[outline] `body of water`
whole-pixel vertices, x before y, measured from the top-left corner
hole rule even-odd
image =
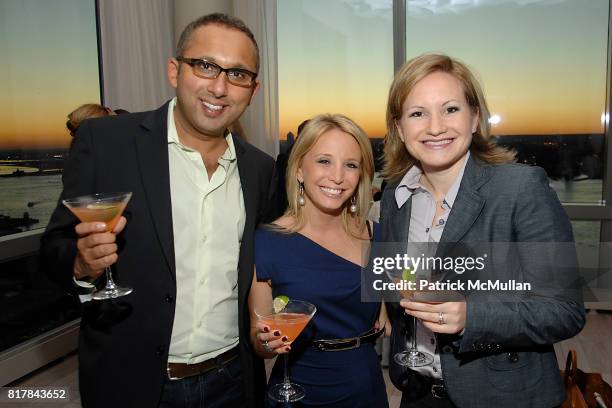
[[[62,188],[61,175],[50,175],[48,176],[29,176],[0,178],[0,214],[20,219],[28,211],[30,218],[39,219],[39,223],[32,225],[29,229],[45,228],[55,207]],[[579,203],[600,204],[602,196],[602,180],[589,180],[567,182],[550,180],[551,185],[555,190],[560,200],[567,203]],[[577,240],[588,241],[599,239],[599,222],[575,222],[576,236]]]
[[[61,175],[51,175],[47,176],[33,176],[11,177],[0,178],[0,214],[15,218],[19,218],[23,217],[25,212],[29,213],[30,218],[34,218],[39,219],[39,222],[30,226],[26,229],[33,229],[44,228],[47,224],[56,204],[62,189]],[[26,227],[21,229],[25,231]]]
[[[556,192],[561,202],[565,203],[602,204],[602,199],[603,183],[601,179],[585,179],[587,180],[575,181],[550,180],[550,184]]]
[[[602,204],[602,195],[603,183],[601,179],[585,179],[587,180],[575,181],[551,180],[550,184],[556,192],[561,202],[566,203],[597,204]],[[572,221],[574,236],[576,242],[587,243],[594,245],[600,241],[600,229],[601,223],[598,221]]]
[[[16,171],[21,171],[25,173],[34,173],[38,171],[38,169],[33,167],[21,166],[14,166],[0,165],[0,175],[5,175],[12,174]]]

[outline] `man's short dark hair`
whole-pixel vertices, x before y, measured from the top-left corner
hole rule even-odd
[[[194,31],[201,27],[214,24],[223,26],[231,29],[235,29],[245,34],[251,41],[255,48],[256,70],[258,73],[260,60],[258,45],[252,32],[243,21],[235,17],[222,13],[214,13],[202,16],[188,24],[182,32],[178,41],[176,52],[176,56],[182,56],[191,38]]]

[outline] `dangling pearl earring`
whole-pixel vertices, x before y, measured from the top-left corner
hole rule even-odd
[[[303,182],[298,181],[299,189],[298,197],[297,201],[299,206],[303,206],[305,205],[304,190],[304,186]]]
[[[356,202],[356,198],[357,197],[353,196],[351,198],[351,204],[349,208],[349,212],[353,214],[354,214],[357,212],[358,208]]]

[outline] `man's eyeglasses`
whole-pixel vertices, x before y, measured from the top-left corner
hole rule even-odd
[[[181,56],[177,56],[176,59],[189,65],[192,67],[194,75],[202,78],[211,79],[215,79],[223,72],[225,72],[228,81],[235,86],[246,87],[252,86],[258,74],[251,71],[239,68],[224,68],[214,63],[204,59],[186,58]]]

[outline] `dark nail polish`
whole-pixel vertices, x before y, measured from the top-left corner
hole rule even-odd
[[[291,349],[290,347],[286,347],[285,349],[288,353]]]
[[[263,331],[267,333],[268,331],[269,333],[269,328],[268,327],[264,327],[263,330]]]
[[[273,334],[275,336],[279,336],[280,335],[280,331],[276,330]]]
[[[281,340],[284,342],[288,341],[288,337],[287,336],[283,336]]]

